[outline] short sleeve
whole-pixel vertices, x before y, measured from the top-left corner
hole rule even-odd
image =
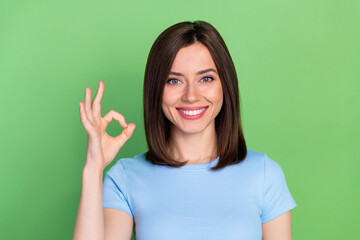
[[[284,173],[282,169],[278,163],[271,159],[265,154],[264,165],[264,181],[262,197],[261,208],[261,215],[260,215],[262,223],[265,223],[275,218],[292,209],[297,206],[297,205],[290,192],[287,185]]]
[[[103,208],[113,208],[118,209],[124,211],[128,213],[133,217],[134,217],[132,212],[127,198],[126,187],[126,177],[124,169],[120,159],[119,161],[108,170],[105,176],[103,183]]]

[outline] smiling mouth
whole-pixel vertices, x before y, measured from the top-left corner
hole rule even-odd
[[[200,114],[208,108],[208,106],[206,107],[195,110],[185,110],[180,108],[176,108],[184,114],[190,116],[198,115]]]

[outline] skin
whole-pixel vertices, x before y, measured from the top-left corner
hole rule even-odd
[[[179,76],[172,74],[169,75],[169,81],[165,85],[162,98],[162,109],[166,117],[172,124],[170,142],[168,149],[171,156],[178,161],[189,161],[188,164],[195,164],[207,162],[217,157],[216,148],[215,118],[220,111],[223,103],[223,92],[221,82],[214,62],[208,49],[202,43],[196,43],[179,50],[172,65],[171,72],[181,73],[184,76]],[[181,116],[176,108],[181,107],[197,107],[200,106],[209,106],[205,113],[200,119],[192,120],[185,119]],[[216,72],[211,71],[198,75],[198,71],[204,70],[209,68],[214,69]]]
[[[291,211],[289,211],[285,213],[270,221],[263,224],[262,225],[262,240],[292,240],[292,226]]]
[[[223,91],[220,79],[218,75],[216,66],[208,49],[202,43],[196,43],[180,49],[175,58],[170,72],[182,73],[182,77],[177,74],[170,74],[164,88],[162,99],[162,109],[168,120],[172,123],[171,128],[171,132],[170,143],[168,147],[169,154],[178,161],[188,161],[188,164],[197,164],[207,162],[217,157],[216,147],[215,118],[220,111],[223,103]],[[262,224],[262,240],[292,240],[291,211],[289,211],[266,223]],[[177,108],[182,107],[196,107],[198,106],[209,106],[205,113],[200,119],[190,120],[183,118],[179,113]],[[209,68],[216,70],[198,75],[198,72]]]

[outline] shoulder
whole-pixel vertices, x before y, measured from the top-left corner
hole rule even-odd
[[[264,165],[265,159],[266,161],[267,156],[265,153],[257,151],[247,148],[247,154],[243,162],[243,164],[248,166],[252,166],[257,169],[262,169]]]
[[[246,160],[257,161],[261,161],[265,158],[266,154],[262,152],[257,151],[247,148],[247,155],[245,159]]]
[[[130,169],[140,169],[143,167],[151,165],[151,163],[147,161],[145,157],[145,153],[141,153],[143,154],[136,155],[132,157],[122,158],[118,159],[113,166],[109,169],[107,173],[111,175],[112,174],[117,174],[121,172],[124,172]]]
[[[122,167],[129,170],[133,170],[137,172],[154,169],[153,168],[155,167],[151,162],[146,159],[145,152],[130,158],[123,158],[118,161],[119,162],[124,166]]]
[[[261,152],[250,149],[247,149],[248,153],[245,159],[245,163],[246,161],[249,163],[255,164],[259,167],[263,168],[265,172],[267,170],[272,170],[277,171],[281,170],[281,168],[279,164],[274,160],[269,157],[266,153]]]
[[[243,162],[239,163],[239,167],[247,169],[245,170],[253,173],[251,174],[255,174],[259,177],[265,180],[266,179],[277,178],[281,178],[283,174],[283,171],[281,167],[276,161],[272,159],[265,153],[257,151],[251,149],[247,149],[247,155]]]

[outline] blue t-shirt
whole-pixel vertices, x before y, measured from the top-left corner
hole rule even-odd
[[[216,165],[219,158],[214,159],[210,162],[198,164],[188,164],[178,168],[174,168],[166,166],[155,165],[145,159],[144,153],[131,158],[123,158],[119,160],[107,171],[103,184],[103,208],[115,208],[126,212],[133,217],[135,225],[136,240],[213,240],[225,239],[230,240],[262,240],[262,224],[267,222],[292,209],[297,206],[288,188],[282,168],[273,160],[263,153],[248,149],[248,153],[244,161],[238,164],[228,166],[223,169],[213,172],[209,168]]]

